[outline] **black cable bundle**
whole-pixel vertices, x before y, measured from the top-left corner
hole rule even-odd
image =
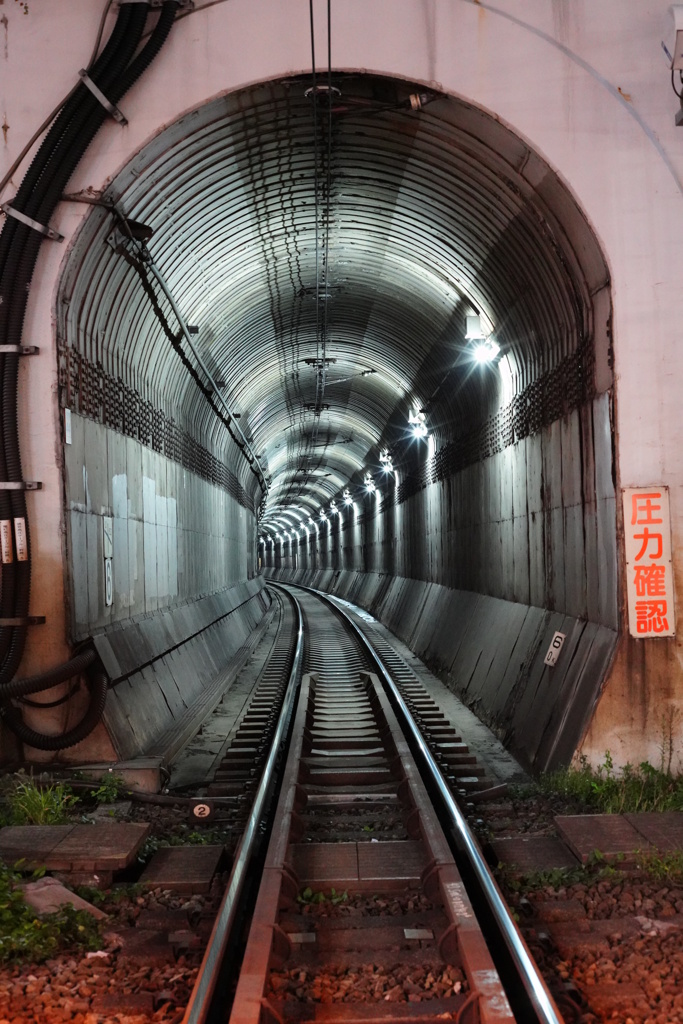
[[[82,82],[72,93],[53,122],[10,205],[42,225],[47,225],[72,173],[108,114]],[[101,670],[95,670],[96,657],[92,650],[86,665],[83,654],[62,666],[31,679],[13,680],[26,646],[27,626],[0,627],[0,704],[6,705],[10,699],[49,688],[89,668],[95,673],[89,709],[79,724],[61,736],[44,735],[25,726],[19,710],[4,706],[2,718],[22,741],[34,747],[51,750],[63,749],[80,741],[94,728],[104,709],[107,681]],[[144,46],[136,56],[149,12],[149,4],[123,1],[112,33],[104,49],[88,70],[88,76],[114,105],[143,73],[160,50],[170,32],[180,0],[165,0],[157,23]],[[20,346],[28,294],[43,235],[9,215],[0,234],[0,345]],[[0,618],[27,618],[29,611],[31,568],[30,536],[24,490],[0,490],[0,520],[24,519],[27,559],[2,564]],[[23,481],[17,419],[19,355],[0,353],[0,389],[2,412],[0,423],[0,481],[19,482]]]

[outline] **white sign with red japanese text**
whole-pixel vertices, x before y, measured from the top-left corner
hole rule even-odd
[[[623,494],[629,628],[631,636],[642,638],[673,636],[675,632],[675,617],[668,487],[625,488]]]

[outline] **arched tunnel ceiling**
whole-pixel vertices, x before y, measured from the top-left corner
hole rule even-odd
[[[324,90],[311,97],[311,78],[274,82],[214,101],[161,132],[114,180],[84,223],[62,277],[59,307],[60,342],[78,349],[165,410],[219,455],[232,447],[223,424],[187,369],[194,361],[167,298],[156,288],[144,290],[138,269],[149,256],[162,271],[185,323],[199,328],[194,343],[271,483],[260,524],[297,523],[378,467],[379,448],[389,447],[397,466],[408,457],[407,418],[412,408],[424,410],[436,449],[495,412],[501,401],[501,365],[475,365],[465,333],[465,315],[478,313],[499,344],[509,395],[549,370],[591,335],[591,293],[605,282],[606,272],[592,235],[568,193],[541,159],[496,120],[464,103],[399,81],[359,75],[334,75],[332,98]],[[245,461],[240,462],[240,480],[258,505],[263,495]],[[145,245],[127,238],[135,222],[153,229]]]

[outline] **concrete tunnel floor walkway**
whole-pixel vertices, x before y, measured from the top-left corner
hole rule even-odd
[[[277,619],[272,617],[261,640],[246,664],[231,681],[221,701],[202,729],[169,766],[171,772],[170,789],[175,790],[202,784],[217,766],[242,714],[246,709],[264,666],[277,628]],[[476,756],[486,776],[493,783],[527,784],[533,781],[489,728],[448,689],[398,637],[362,608],[338,598],[340,603],[372,625],[400,655]]]

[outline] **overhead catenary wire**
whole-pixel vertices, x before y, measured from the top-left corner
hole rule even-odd
[[[326,387],[329,289],[329,235],[331,198],[332,111],[331,17],[331,0],[327,0],[327,59],[326,86],[320,86],[316,57],[314,0],[309,0],[309,22],[311,61],[311,88],[306,93],[312,101],[313,144],[314,239],[315,359],[313,363],[315,375],[314,405],[308,410],[314,415],[311,431],[303,436],[298,456],[302,464],[311,458],[311,452],[319,446],[320,425]],[[320,133],[319,101],[322,94],[327,98],[327,117],[325,121],[325,145],[321,148]],[[322,182],[320,164],[324,158],[325,168],[324,189],[325,197],[321,203]],[[290,483],[285,494],[280,497],[280,504],[285,503],[293,490]]]

